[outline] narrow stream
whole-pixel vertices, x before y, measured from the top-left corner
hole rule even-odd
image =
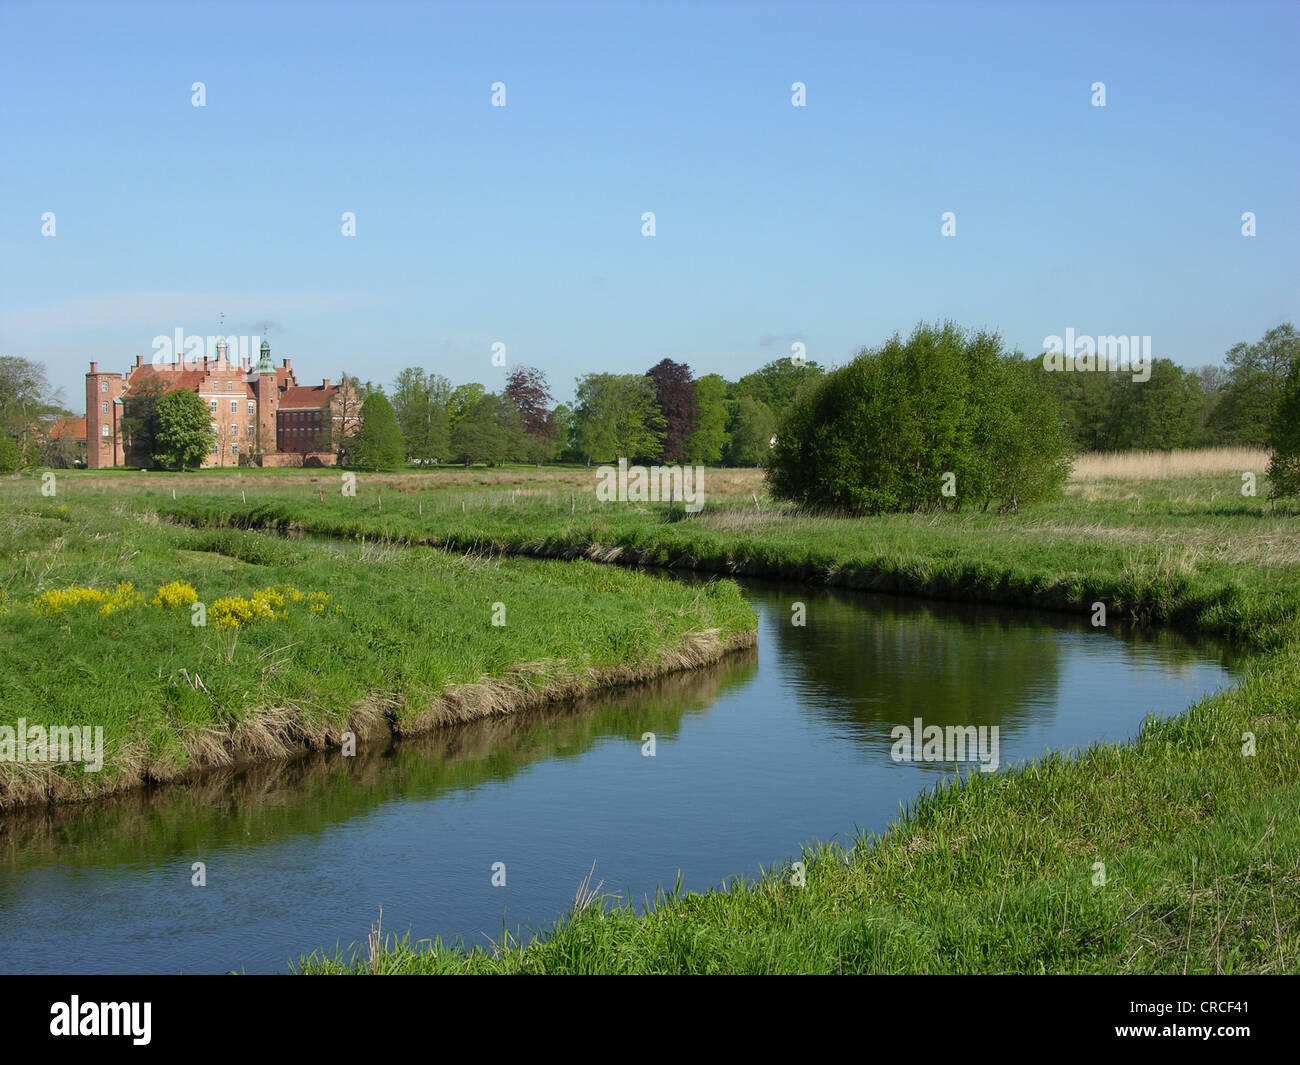
[[[660,885],[700,891],[798,856],[802,844],[820,839],[852,843],[857,829],[884,830],[908,801],[956,770],[952,762],[894,761],[894,726],[997,726],[1001,768],[1046,752],[1135,736],[1146,714],[1175,715],[1204,694],[1231,684],[1237,667],[1230,652],[1175,635],[1093,630],[1086,614],[1073,618],[754,582],[745,591],[760,615],[759,648],[713,667],[597,700],[465,726],[344,757],[329,753],[205,777],[198,785],[156,789],[70,808],[20,812],[0,818],[0,972],[286,972],[288,962],[314,950],[361,945],[382,906],[384,931],[473,944],[544,929],[562,914],[595,862],[593,882],[640,903]],[[206,863],[206,887],[191,886],[193,862]],[[493,864],[504,863],[505,886],[493,886]],[[794,625],[795,603],[805,604],[806,624]],[[654,733],[654,755],[643,754],[645,733]]]

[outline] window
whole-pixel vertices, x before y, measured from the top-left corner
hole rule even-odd
[[[232,435],[237,437],[238,433],[238,424],[232,422],[231,427],[231,431]]]
[[[230,404],[231,408],[231,413],[235,415],[238,411],[238,401],[232,399]]]
[[[101,413],[107,414],[109,406],[107,402],[101,402]]]
[[[255,415],[255,403],[252,401],[248,401],[248,412],[249,416]]]
[[[231,391],[233,388],[233,380],[227,380],[226,387],[227,391]]]
[[[110,437],[110,428],[107,424],[101,427],[101,436],[105,438]]]
[[[238,455],[238,442],[231,442],[231,455]]]
[[[218,454],[218,444],[214,441],[211,445],[210,452],[214,455]]]
[[[214,399],[210,401],[210,412],[216,412],[217,408],[217,401]]]
[[[103,380],[100,385],[100,389],[102,393],[107,393],[109,390],[108,380]]]

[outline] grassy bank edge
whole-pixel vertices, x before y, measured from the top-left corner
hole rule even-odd
[[[717,628],[689,632],[676,644],[660,648],[645,662],[602,668],[568,669],[566,663],[542,662],[517,664],[501,676],[448,687],[413,717],[399,720],[400,699],[389,692],[372,691],[348,708],[343,724],[311,723],[286,708],[208,735],[194,764],[173,772],[151,765],[136,772],[119,774],[112,782],[86,790],[76,790],[48,764],[11,763],[11,774],[0,780],[0,812],[39,805],[86,802],[154,785],[184,783],[200,779],[209,772],[298,756],[316,750],[341,748],[344,732],[352,732],[358,740],[375,741],[409,736],[497,715],[517,713],[610,690],[631,687],[669,674],[708,666],[733,653],[756,646],[757,628],[728,634]],[[81,780],[98,782],[99,777],[87,774]]]
[[[156,503],[157,512],[166,520],[200,527],[249,529],[282,534],[307,534],[347,540],[373,539],[456,552],[494,553],[540,559],[574,560],[693,571],[727,577],[759,577],[942,600],[1022,607],[1088,616],[1096,602],[1105,603],[1109,619],[1226,639],[1252,652],[1281,648],[1300,631],[1300,620],[1282,596],[1249,596],[1232,582],[1197,581],[1185,575],[1139,567],[1124,568],[1118,573],[1050,575],[1026,565],[1001,564],[970,557],[921,558],[904,552],[846,559],[831,552],[747,536],[715,537],[725,542],[713,546],[691,536],[691,521],[648,522],[635,529],[596,537],[578,527],[539,536],[446,532],[415,536],[380,513],[343,520],[311,514],[291,505],[248,505],[201,502]]]

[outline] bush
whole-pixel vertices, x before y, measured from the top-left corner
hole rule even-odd
[[[1300,359],[1296,359],[1292,364],[1273,417],[1271,432],[1274,449],[1268,472],[1271,497],[1300,496]]]
[[[1000,337],[987,333],[967,334],[951,323],[918,326],[905,343],[897,334],[878,351],[867,351],[797,394],[778,430],[767,476],[774,495],[811,507],[863,513],[960,507],[962,503],[1005,510],[1059,493],[1070,471],[1072,451],[1058,403],[1035,372],[1036,363],[1002,352]]]
[[[22,455],[18,444],[10,438],[5,436],[0,436],[0,474],[12,473],[18,470],[22,464]]]

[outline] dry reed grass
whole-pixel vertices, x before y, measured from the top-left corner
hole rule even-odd
[[[1131,480],[1157,480],[1218,475],[1228,473],[1254,472],[1262,478],[1269,464],[1270,453],[1266,449],[1243,447],[1220,447],[1170,451],[1143,451],[1100,453],[1085,453],[1077,456],[1071,479],[1072,483],[1085,483],[1100,480],[1120,479]]]

